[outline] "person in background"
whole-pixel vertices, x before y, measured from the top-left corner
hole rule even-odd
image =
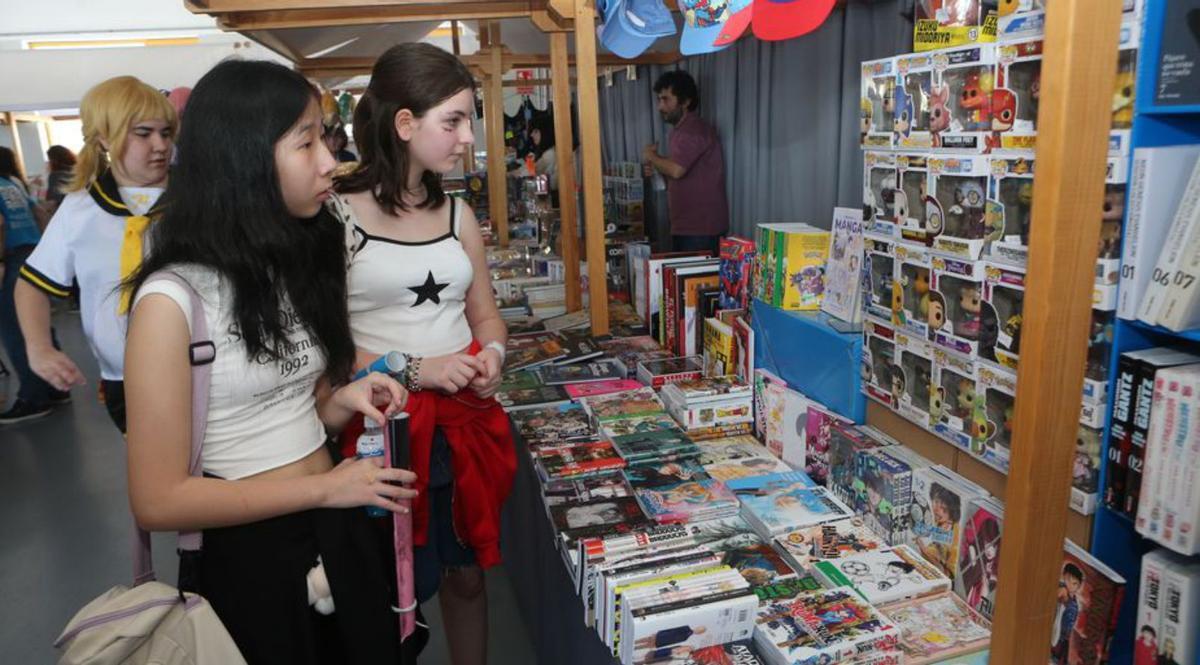
[[[66,189],[70,183],[77,160],[75,154],[66,147],[59,145],[53,145],[48,149],[46,154],[49,171],[47,181],[47,212],[52,215],[58,208],[66,194]]]
[[[80,106],[84,143],[66,196],[50,222],[40,242],[20,270],[21,279],[15,290],[16,307],[32,370],[60,392],[85,383],[84,375],[72,359],[52,345],[50,297],[67,298],[73,281],[79,281],[82,329],[98,362],[105,405],[117,428],[125,432],[123,377],[127,303],[118,293],[117,285],[140,264],[144,231],[158,211],[154,207],[166,184],[178,118],[166,96],[132,76],[120,76],[101,82],[86,93]]]
[[[323,138],[326,146],[330,152],[339,163],[345,163],[358,161],[357,155],[347,149],[348,143],[348,136],[343,125],[338,124],[334,127],[326,131]]]
[[[647,177],[656,171],[666,178],[668,192],[668,210],[673,251],[708,250],[715,256],[719,248],[719,238],[728,231],[728,205],[726,195],[723,151],[716,129],[697,115],[699,98],[696,83],[688,73],[680,69],[663,73],[653,86],[658,102],[658,110],[663,120],[673,126],[668,142],[668,155],[658,155],[656,144],[649,144],[642,150]]]
[[[13,365],[19,385],[15,400],[9,409],[0,414],[0,425],[12,424],[47,416],[54,404],[70,402],[70,393],[56,390],[33,372],[30,368],[15,308],[14,295],[19,268],[38,243],[46,217],[28,191],[27,185],[13,151],[5,147],[0,147],[0,248],[3,252],[3,280],[0,289],[0,341]],[[51,329],[51,341],[57,344]]]
[[[128,455],[130,505],[139,526],[149,531],[203,530],[201,550],[181,553],[179,587],[206,597],[248,664],[397,664],[399,626],[387,590],[388,567],[375,548],[365,505],[403,513],[399,500],[414,497],[414,491],[392,482],[412,483],[415,474],[368,459],[347,459],[336,465],[325,443],[327,435],[364,416],[378,423],[404,406],[405,390],[394,380],[378,372],[349,383],[355,353],[346,310],[346,275],[341,226],[325,210],[335,162],[322,143],[318,92],[303,76],[281,65],[265,61],[224,60],[201,78],[192,94],[162,218],[151,229],[146,261],[122,284],[124,293],[134,293],[125,358],[129,418]],[[213,352],[202,454],[203,476],[189,476],[193,373],[189,349],[195,296],[201,299]],[[307,590],[310,574],[327,579],[333,602],[332,614],[312,607],[319,596]]]
[[[346,227],[350,322],[361,368],[392,350],[406,355],[405,379],[411,393],[409,404],[413,469],[418,475],[418,497],[414,504],[414,578],[417,600],[424,603],[437,593],[453,665],[483,665],[487,652],[487,602],[484,569],[500,563],[499,532],[500,512],[515,476],[515,451],[507,416],[494,398],[501,377],[507,333],[493,294],[481,232],[470,207],[443,192],[441,175],[455,170],[473,143],[475,80],[465,65],[452,55],[429,44],[407,43],[392,47],[375,62],[369,84],[354,113],[354,132],[362,157],[356,170],[336,180],[338,193],[329,203]]]
[[[548,113],[534,118],[530,133],[530,137],[534,148],[533,152],[536,174],[548,176],[548,184],[551,194],[551,202],[553,206],[558,207],[558,171],[554,128],[552,118]]]

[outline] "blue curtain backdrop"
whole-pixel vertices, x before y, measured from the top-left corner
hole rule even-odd
[[[675,66],[638,66],[636,80],[628,80],[624,68],[614,73],[611,87],[600,80],[600,110],[604,161],[640,161],[643,146],[654,141],[665,154],[668,127],[658,116],[652,85],[660,73],[671,67],[686,70],[696,79],[700,92],[700,115],[717,128],[724,150],[732,234],[752,237],[754,225],[764,222],[805,222],[828,229],[833,207],[862,205],[862,162],[859,150],[859,62],[912,51],[912,0],[849,0],[839,4],[823,26],[809,35],[781,42],[764,42],[750,36],[720,52],[686,58]],[[667,234],[666,194],[649,189],[648,233],[660,239]]]

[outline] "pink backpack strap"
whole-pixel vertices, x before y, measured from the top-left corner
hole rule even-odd
[[[202,476],[202,448],[206,432],[212,364],[215,359],[215,346],[210,335],[202,298],[191,284],[174,272],[164,270],[151,274],[144,283],[163,280],[177,284],[189,294],[191,306],[191,335],[189,352],[192,369],[192,426],[189,474],[195,477]],[[150,533],[135,526],[134,563],[134,585],[155,579],[152,557]],[[187,551],[198,551],[202,543],[202,534],[199,530],[178,533],[178,548]]]

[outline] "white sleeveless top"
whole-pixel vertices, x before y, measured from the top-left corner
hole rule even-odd
[[[202,298],[210,334],[217,351],[212,367],[207,425],[202,451],[204,472],[229,480],[235,480],[276,468],[304,458],[323,445],[326,433],[317,413],[314,389],[326,366],[326,360],[314,336],[298,322],[292,307],[285,303],[280,313],[288,322],[286,355],[276,362],[264,357],[250,358],[238,330],[233,311],[233,294],[229,283],[210,268],[193,265],[178,265],[169,268],[188,282]],[[156,293],[168,296],[180,307],[191,329],[191,296],[182,286],[167,280],[147,281],[137,292],[133,308],[148,294]]]
[[[474,276],[472,264],[459,239],[462,203],[449,195],[450,210],[446,234],[421,242],[404,242],[369,234],[359,226],[353,210],[343,196],[334,195],[329,204],[335,216],[345,224],[348,256],[348,303],[351,330],[357,347],[376,355],[396,351],[420,357],[433,357],[462,351],[470,345],[473,337],[465,313],[465,298]]]

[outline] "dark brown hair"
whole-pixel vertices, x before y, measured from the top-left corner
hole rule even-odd
[[[420,43],[403,43],[390,48],[376,61],[368,87],[354,112],[353,127],[356,144],[360,151],[359,166],[351,173],[336,180],[336,188],[340,193],[371,191],[377,203],[389,214],[409,210],[402,198],[411,166],[407,145],[398,137],[393,120],[399,111],[407,109],[418,119],[443,101],[465,89],[475,90],[475,81],[467,67],[453,55],[432,45]],[[425,170],[421,179],[427,191],[425,200],[417,208],[439,208],[447,198],[441,187],[441,175]]]
[[[69,171],[74,168],[76,161],[76,156],[71,150],[61,145],[52,145],[47,151],[48,160],[52,171]]]

